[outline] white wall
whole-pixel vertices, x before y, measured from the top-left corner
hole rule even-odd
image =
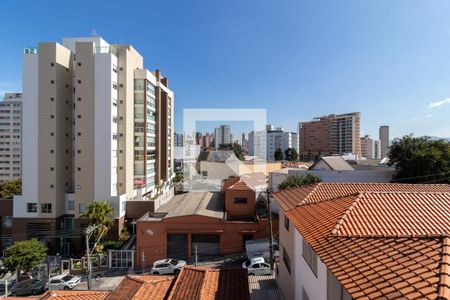
[[[117,106],[113,106],[113,99],[117,100],[117,90],[112,88],[112,82],[119,84],[117,78],[117,74],[112,71],[113,65],[117,67],[117,58],[111,54],[95,54],[95,78],[94,97],[95,101],[94,106],[95,115],[94,124],[94,160],[95,164],[94,168],[95,188],[94,195],[95,199],[107,199],[111,196],[117,196],[117,190],[115,187],[117,183],[117,141],[112,138],[113,134],[117,134],[118,123],[113,123],[113,116],[117,117]]]
[[[343,171],[327,170],[312,170],[290,169],[288,172],[288,177],[296,174],[301,175],[305,175],[309,172],[321,178],[323,182],[360,182],[383,183],[389,183],[392,179],[393,175],[395,174],[395,170],[347,170]]]
[[[303,300],[302,297],[302,289],[304,289],[310,300],[327,300],[327,268],[318,257],[317,270],[317,276],[314,274],[304,258],[303,257],[303,238],[299,232],[294,227],[295,235],[295,266],[296,280],[294,284],[295,286],[295,299]]]
[[[13,206],[13,216],[16,218],[32,218],[37,217],[37,213],[26,213],[26,203],[31,202],[37,203],[38,189],[38,100],[38,54],[25,54],[23,58],[23,104],[22,151],[22,175],[23,185],[22,196],[15,196]]]

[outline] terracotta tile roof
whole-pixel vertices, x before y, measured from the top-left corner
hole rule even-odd
[[[126,300],[131,299],[135,300],[154,299],[160,300],[167,299],[172,285],[174,280],[174,276],[134,276],[128,275],[110,295],[105,299],[110,300]]]
[[[283,209],[283,210],[287,211],[297,206],[308,203],[313,203],[328,199],[340,197],[359,192],[427,192],[434,193],[445,192],[450,193],[450,185],[446,184],[407,184],[385,183],[337,183],[323,182],[321,183],[278,191],[273,193],[274,197]]]
[[[48,291],[38,299],[43,300],[105,300],[110,293],[110,291],[91,291],[59,290],[51,290],[53,291]]]
[[[249,191],[253,191],[253,189],[249,187],[246,183],[242,181],[239,181],[237,182],[226,189],[227,190],[238,190],[243,191],[241,190]]]
[[[187,266],[183,268],[178,277],[168,299],[171,300],[226,300],[250,300],[249,292],[248,277],[244,269],[212,269]]]
[[[333,184],[333,191],[350,191],[348,195],[328,200],[321,200],[317,195],[325,195],[323,191],[317,192],[318,184],[315,189],[309,189],[315,196],[307,195],[301,199],[314,199],[290,210],[286,214],[304,238],[311,246],[328,268],[341,283],[354,299],[446,299],[450,299],[450,223],[450,192],[439,193],[435,190],[446,190],[447,186],[402,185],[382,186],[382,192],[354,192],[345,184]],[[336,196],[332,192],[328,197]]]

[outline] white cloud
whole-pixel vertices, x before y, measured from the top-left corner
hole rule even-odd
[[[427,115],[419,117],[416,117],[411,120],[415,120],[414,121],[427,119],[432,117],[432,114],[427,114]]]
[[[446,99],[438,101],[432,102],[429,104],[428,109],[439,107],[446,104],[450,104],[450,98],[446,98]]]

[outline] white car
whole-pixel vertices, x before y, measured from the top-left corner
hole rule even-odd
[[[248,266],[247,269],[248,275],[271,275],[272,273],[270,266],[270,265],[264,262],[257,262]]]
[[[186,265],[186,262],[181,260],[172,259],[168,258],[170,259],[166,259],[155,261],[151,270],[151,274],[156,275],[162,275],[173,274],[177,275],[181,271],[182,267]]]
[[[49,290],[59,290],[63,289],[65,290],[72,289],[78,285],[81,281],[81,277],[68,274],[62,274],[64,275],[60,275],[52,277],[49,282],[48,286]]]
[[[251,265],[255,263],[264,263],[265,261],[263,257],[253,257],[248,260],[244,261],[242,264],[242,268],[246,269],[247,268]]]

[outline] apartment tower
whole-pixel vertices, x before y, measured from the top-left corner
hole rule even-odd
[[[228,125],[221,125],[217,128],[215,128],[214,135],[214,146],[217,150],[222,144],[228,144],[232,143],[231,127]]]
[[[389,150],[389,126],[385,125],[379,127],[379,139],[381,142],[381,158],[384,158],[388,156]]]
[[[22,169],[21,164],[22,122],[22,93],[5,93],[4,99],[0,104],[0,181],[16,180],[21,178],[21,171]]]
[[[360,131],[360,112],[341,114],[337,115],[333,114],[316,118],[311,121],[299,123],[299,134],[300,154],[302,158],[307,158],[311,159],[323,155],[338,155],[351,154],[361,156]]]
[[[15,239],[35,237],[48,241],[55,250],[62,254],[67,254],[77,250],[72,239],[66,236],[78,237],[86,223],[79,217],[93,200],[105,200],[113,206],[116,221],[112,233],[117,235],[123,226],[126,214],[126,201],[140,200],[152,196],[168,187],[173,176],[173,141],[172,137],[173,119],[173,92],[168,89],[166,78],[162,77],[159,71],[151,72],[143,68],[143,58],[131,45],[111,45],[99,37],[65,38],[62,43],[40,43],[38,48],[26,48],[23,60],[23,98],[25,104],[23,108],[23,193],[14,199],[14,221],[13,235]]]

